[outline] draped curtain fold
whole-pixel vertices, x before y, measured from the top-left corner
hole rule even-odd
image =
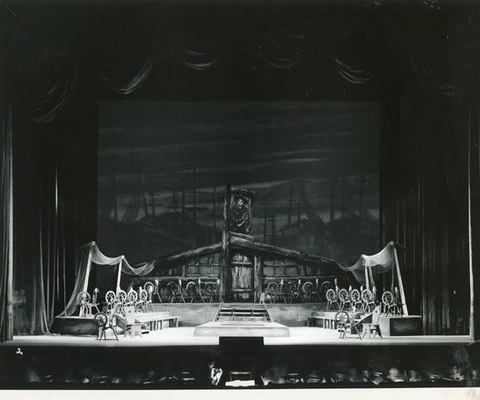
[[[225,44],[229,33],[226,29],[211,27],[205,27],[205,31],[197,32],[193,35],[188,35],[186,30],[180,27],[172,29],[169,33],[169,44],[173,51],[173,57],[189,68],[198,71],[204,71],[216,65],[222,57],[225,50]]]
[[[356,84],[365,84],[369,82],[376,77],[376,73],[367,68],[359,66],[359,64],[354,61],[348,61],[346,58],[332,54],[332,58],[336,71],[346,80],[351,83]]]
[[[460,48],[473,53],[479,50],[472,35],[479,33],[472,29],[471,15],[466,12],[455,17],[455,28],[448,27],[448,22],[427,7],[420,6],[414,23],[421,27],[424,17],[433,28],[429,31],[414,29],[399,15],[385,12],[389,28],[378,29],[382,7],[376,4],[368,14],[356,15],[355,8],[337,15],[327,7],[314,8],[309,16],[288,6],[280,6],[260,24],[224,9],[216,18],[209,15],[210,25],[199,25],[199,18],[206,15],[201,13],[188,19],[188,25],[175,26],[167,25],[168,16],[143,13],[123,14],[119,12],[108,17],[107,22],[120,21],[111,32],[100,31],[89,44],[89,50],[79,51],[75,44],[86,31],[72,32],[67,20],[47,34],[35,27],[30,31],[29,20],[25,21],[10,9],[5,11],[9,16],[6,38],[0,58],[0,63],[12,62],[12,69],[20,69],[20,73],[32,73],[37,84],[46,75],[60,74],[51,88],[37,100],[23,108],[26,116],[37,122],[48,123],[58,118],[69,106],[80,87],[78,76],[88,65],[75,61],[90,56],[101,79],[111,90],[120,95],[129,95],[139,90],[151,75],[158,60],[166,54],[193,70],[204,71],[215,67],[227,51],[234,56],[238,52],[230,34],[235,30],[235,35],[242,36],[240,44],[258,55],[263,63],[269,67],[282,70],[292,69],[305,60],[312,62],[311,55],[321,49],[317,59],[328,58],[339,75],[349,83],[357,85],[369,85],[381,73],[387,76],[389,67],[404,76],[411,75],[430,93],[447,97],[458,97],[466,90],[465,81],[479,65],[460,64],[452,49]],[[29,45],[37,33],[39,38],[29,55],[31,59],[16,61],[14,47],[20,48],[28,38]],[[444,29],[446,37],[439,40],[437,27]],[[380,60],[378,49],[383,46],[384,57],[391,60]],[[118,72],[129,69],[128,75]],[[72,22],[78,17],[72,12]],[[106,63],[104,57],[114,57]],[[160,19],[163,26],[157,26]],[[433,46],[437,55],[431,52]]]
[[[367,40],[364,26],[357,26],[351,21],[340,21],[333,23],[324,20],[319,27],[322,39],[321,44],[325,45],[328,49],[333,66],[340,76],[350,83],[358,85],[366,84],[373,80],[377,75],[378,52],[377,50],[378,44]]]
[[[158,50],[154,49],[138,72],[127,82],[124,83],[120,82],[116,82],[114,78],[107,76],[99,70],[98,73],[101,78],[109,87],[112,90],[116,93],[122,95],[128,95],[140,89],[147,79],[157,59],[157,51]]]
[[[305,34],[301,33],[293,33],[283,29],[279,28],[257,33],[257,39],[258,43],[257,50],[261,58],[268,66],[279,69],[289,69],[298,65],[304,56],[305,52],[303,47],[305,42]]]
[[[425,55],[425,51],[418,55],[410,54],[410,61],[416,77],[425,90],[436,95],[438,94],[447,97],[459,97],[462,93],[462,85],[453,78],[452,72],[446,64],[444,60],[438,62],[437,64],[431,60],[432,55]]]
[[[54,86],[37,101],[24,107],[24,113],[35,122],[46,123],[51,122],[57,118],[67,109],[71,102],[77,89],[77,84],[79,69],[79,63],[77,62],[75,66],[68,71],[64,76],[58,79]]]

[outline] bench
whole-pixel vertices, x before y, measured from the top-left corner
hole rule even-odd
[[[167,312],[163,312],[159,313],[154,313],[136,314],[135,317],[136,321],[149,326],[151,332],[152,331],[163,330],[165,323],[169,327],[178,327],[178,323],[179,317],[174,316]]]
[[[313,327],[320,327],[326,329],[331,329],[333,330],[337,328],[336,323],[335,317],[330,316],[326,315],[320,315],[312,314],[312,315],[308,320],[308,326]]]

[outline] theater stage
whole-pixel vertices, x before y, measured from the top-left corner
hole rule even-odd
[[[180,327],[178,328],[169,328],[144,334],[140,337],[124,337],[123,333],[118,336],[120,340],[116,341],[112,333],[108,332],[107,340],[98,341],[92,336],[49,335],[35,336],[14,336],[13,340],[0,344],[0,347],[48,346],[57,347],[67,346],[72,347],[145,347],[182,346],[219,346],[219,336],[194,336],[195,327]],[[396,336],[380,338],[379,337],[371,338],[366,337],[361,340],[357,335],[348,336],[344,339],[340,339],[337,331],[313,327],[289,327],[290,337],[264,337],[264,346],[304,346],[308,345],[357,346],[425,346],[432,345],[437,346],[466,345],[474,343],[469,336],[441,336],[437,335],[423,336]]]

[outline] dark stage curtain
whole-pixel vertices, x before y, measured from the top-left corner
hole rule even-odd
[[[12,139],[12,128],[11,111],[10,107],[2,107],[0,118],[1,123],[0,130],[1,165],[0,188],[1,220],[0,221],[0,241],[2,246],[0,268],[0,342],[12,339],[13,335],[13,226],[13,198],[12,159],[13,154]]]
[[[412,313],[419,313],[423,318],[423,329],[426,334],[468,334],[469,303],[468,248],[468,194],[467,186],[468,164],[468,140],[469,132],[468,117],[465,112],[469,104],[446,101],[432,101],[419,85],[411,85],[406,88],[399,106],[402,111],[398,121],[399,130],[392,129],[385,137],[382,168],[385,174],[382,191],[383,195],[384,240],[392,239],[406,246],[407,250],[399,254],[405,277],[407,297]],[[383,118],[392,118],[386,114]]]
[[[41,124],[27,120],[21,113],[14,115],[15,128],[14,145],[15,152],[14,165],[14,203],[17,210],[14,216],[15,236],[14,263],[14,287],[16,300],[14,316],[15,334],[47,334],[55,316],[64,309],[72,291],[76,274],[75,267],[76,249],[94,235],[95,202],[96,194],[92,188],[95,184],[96,174],[96,160],[94,138],[95,114],[89,116],[85,123],[86,116],[83,109],[82,113],[69,111],[64,117],[47,124]],[[76,127],[69,126],[75,120]]]

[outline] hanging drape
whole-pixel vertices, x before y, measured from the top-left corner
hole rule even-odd
[[[432,60],[433,55],[428,52],[417,55],[410,54],[410,61],[416,77],[424,89],[434,94],[438,94],[447,97],[455,97],[460,96],[462,92],[462,85],[453,79],[452,72],[449,67],[453,64],[453,59],[448,60],[442,59],[436,62]]]
[[[34,121],[42,123],[47,123],[52,121],[59,117],[67,108],[70,104],[77,88],[77,84],[79,69],[79,63],[76,63],[64,76],[60,78],[54,86],[37,101],[24,107],[24,113]]]
[[[127,83],[117,82],[100,71],[97,71],[99,75],[106,84],[116,93],[122,95],[128,95],[136,91],[144,84],[148,77],[154,65],[157,58],[157,52],[155,48],[140,69]]]
[[[96,157],[93,146],[91,133],[95,126],[91,121],[92,117],[83,109],[76,114],[73,110],[65,110],[66,121],[79,121],[78,124],[65,123],[65,119],[59,118],[47,124],[41,124],[30,121],[20,112],[14,114],[15,127],[14,142],[15,155],[14,162],[14,203],[18,210],[14,214],[15,237],[14,270],[14,333],[22,335],[47,334],[55,316],[65,307],[73,287],[75,270],[74,265],[75,250],[80,242],[85,242],[85,236],[92,237],[94,215],[93,206],[96,195],[93,188],[96,178],[96,170],[91,168]]]
[[[319,26],[319,31],[321,39],[318,43],[319,48],[323,47],[328,49],[329,55],[332,61],[332,65],[341,77],[350,83],[357,85],[369,84],[377,75],[379,59],[378,43],[368,38],[367,31],[370,30],[376,31],[376,27],[377,21],[372,20],[368,21],[360,19],[357,21],[351,17],[341,17],[331,20],[323,16],[322,22]]]
[[[48,326],[52,324],[56,311],[61,303],[66,301],[66,272],[67,266],[65,262],[66,241],[65,220],[65,196],[63,186],[63,181],[69,177],[59,167],[60,161],[60,157],[55,151],[52,155],[55,159],[50,168],[49,173],[44,173],[40,178],[40,193],[41,191],[39,232],[40,250],[39,254],[40,260],[40,270],[43,271],[43,282],[45,305],[45,313]]]
[[[178,60],[183,64],[191,69],[199,71],[205,71],[216,65],[223,55],[225,43],[227,41],[228,31],[225,29],[213,27],[206,27],[201,32],[197,32],[193,35],[189,34],[189,29],[178,27],[169,31],[169,45],[172,49],[173,58]]]
[[[0,227],[1,258],[0,265],[0,342],[13,339],[13,192],[13,157],[11,108],[4,106],[1,111],[0,118],[1,123],[0,128],[0,148],[2,149],[0,162],[1,166],[0,185],[0,214],[1,212]]]
[[[387,76],[391,72],[413,77],[430,93],[450,97],[460,96],[466,88],[464,83],[476,66],[459,63],[452,49],[472,41],[473,33],[458,28],[446,42],[439,44],[438,38],[430,32],[418,29],[412,30],[401,18],[395,15],[381,25],[380,6],[358,18],[354,9],[338,16],[326,7],[319,7],[306,17],[302,13],[284,5],[268,17],[265,24],[250,20],[248,13],[231,13],[227,11],[215,18],[209,17],[210,24],[200,26],[194,16],[185,25],[171,26],[166,25],[167,16],[161,15],[164,26],[158,27],[154,17],[143,14],[128,16],[119,13],[106,22],[118,21],[127,26],[117,26],[109,32],[99,31],[87,45],[91,48],[83,54],[73,46],[74,40],[81,41],[79,37],[72,39],[68,34],[54,46],[50,46],[44,37],[33,54],[36,59],[30,62],[32,67],[25,68],[25,73],[49,74],[49,82],[55,74],[52,87],[24,108],[25,115],[37,122],[52,122],[67,109],[75,94],[81,89],[78,75],[92,69],[112,91],[120,95],[131,95],[145,85],[159,63],[176,61],[194,70],[203,71],[215,68],[226,53],[241,63],[245,63],[236,46],[240,45],[257,56],[257,60],[247,59],[253,69],[260,62],[268,67],[287,71],[304,63],[307,68],[315,60],[331,59],[331,67],[346,81],[355,85],[368,85],[380,74]],[[18,48],[29,27],[19,15],[12,24],[11,40],[7,42],[4,58],[14,60],[16,54],[10,54],[13,41]],[[418,19],[431,11],[426,9],[418,13]],[[90,58],[90,63],[78,63],[83,58]],[[467,21],[460,20],[455,26],[463,26]],[[55,30],[55,34],[62,34],[61,27]],[[89,34],[80,30],[77,35]],[[56,49],[64,55],[54,54]]]
[[[113,266],[118,265],[121,270],[117,272],[119,278],[121,274],[137,276],[143,276],[147,275],[153,270],[154,266],[153,262],[142,265],[138,267],[132,267],[128,262],[123,255],[116,257],[108,257],[102,253],[94,241],[82,246],[78,251],[76,270],[77,274],[73,291],[65,308],[57,317],[65,317],[73,315],[78,308],[77,295],[88,288],[88,284],[92,263],[94,263],[98,266]]]
[[[366,255],[362,254],[357,262],[351,266],[339,265],[341,269],[352,273],[357,281],[363,285],[366,285],[370,287],[375,286],[379,281],[379,274],[383,274],[392,270],[395,266],[395,242],[389,242],[380,252],[374,255]],[[368,285],[367,284],[367,279],[369,280]]]
[[[357,62],[353,61],[349,61],[346,57],[341,56],[332,54],[332,58],[335,68],[340,75],[346,80],[351,83],[356,84],[363,84],[367,83],[373,79],[376,75],[372,70],[358,66]]]
[[[261,58],[268,66],[280,69],[289,69],[299,64],[304,55],[304,44],[305,34],[289,32],[287,30],[279,28],[259,33],[257,37],[258,43],[257,50]]]
[[[467,192],[468,118],[465,112],[465,105],[460,102],[446,103],[438,99],[433,107],[429,103],[431,96],[418,86],[410,86],[403,94],[400,108],[402,112],[396,129],[386,124],[395,123],[395,117],[385,112],[383,125],[388,134],[382,143],[381,156],[384,189],[382,205],[384,232],[384,238],[390,238],[405,245],[407,252],[399,252],[406,295],[411,310],[416,310],[422,317],[424,334],[440,334],[445,333],[466,334],[468,318],[468,278]],[[448,184],[449,179],[455,184]]]
[[[90,259],[91,251],[93,242],[83,246],[77,251],[75,263],[76,263],[75,268],[76,272],[75,285],[71,296],[63,311],[57,317],[64,317],[71,316],[76,310],[78,306],[77,299],[78,294],[84,291],[84,285],[87,278],[88,266]]]

